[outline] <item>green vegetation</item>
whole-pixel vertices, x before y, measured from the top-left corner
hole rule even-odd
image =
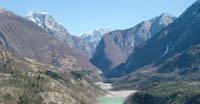
[[[45,65],[33,60],[19,57],[17,57],[11,54],[0,48],[0,100],[1,104],[58,104],[56,103],[63,104],[94,104],[94,100],[96,97],[104,94],[104,92],[97,87],[91,84],[83,78],[79,78],[79,76],[75,74],[75,75],[70,73],[69,71],[61,74],[58,69],[54,67],[49,65]],[[79,93],[74,93],[74,92],[78,92]]]
[[[71,74],[77,79],[82,79],[83,76],[81,72],[77,71],[71,71]]]
[[[139,92],[128,98],[125,104],[199,104],[200,102],[200,96],[199,98],[200,92],[200,83],[198,82],[191,82],[193,83],[187,82],[169,82],[165,83],[161,83],[158,85],[145,90],[143,90]]]
[[[63,79],[61,75],[60,75],[55,72],[47,70],[45,73],[47,75],[54,79],[58,80],[59,79]]]
[[[141,91],[132,96],[128,98],[125,104],[200,104],[200,72],[200,45],[196,46],[192,47],[181,53],[174,56],[163,63],[159,65],[155,66],[151,66],[142,68],[136,72],[131,74],[133,75],[131,76],[121,80],[122,84],[124,80],[128,82],[133,86],[136,86],[133,88],[137,88]],[[129,87],[131,87],[130,84]]]

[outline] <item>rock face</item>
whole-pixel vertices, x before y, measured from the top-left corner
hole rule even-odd
[[[97,29],[95,30],[94,30],[90,32],[79,34],[79,36],[81,39],[81,43],[79,47],[80,48],[84,51],[88,53],[90,57],[92,57],[94,53],[96,48],[104,34],[108,33],[112,30],[110,29]]]
[[[76,41],[80,39],[79,38],[71,35],[70,34],[62,25],[55,20],[52,16],[47,13],[43,12],[34,12],[30,11],[26,16],[25,18],[33,22],[43,29],[51,35],[54,36],[61,41],[67,44],[68,46],[73,47]]]
[[[69,33],[66,28],[55,20],[52,16],[47,13],[41,12],[34,12],[30,11],[26,16],[25,18],[29,20],[30,21],[34,22],[36,24],[51,35],[68,45],[70,47],[76,48],[84,52],[90,57],[94,54],[95,49],[100,40],[104,34],[109,32],[110,31],[112,30],[108,29],[97,29],[91,32],[90,32],[79,34],[79,36],[74,36]]]
[[[163,14],[157,17],[147,21],[144,21],[141,23],[132,28],[124,30],[118,30],[110,32],[109,33],[104,35],[102,39],[96,49],[96,51],[94,55],[91,60],[92,63],[99,68],[104,72],[107,72],[108,70],[113,68],[125,62],[129,55],[134,51],[136,47],[141,47],[143,43],[147,41],[150,38],[166,27],[176,19],[176,18],[168,14],[164,13]]]
[[[200,16],[200,4],[199,0],[190,7],[174,22],[169,26],[150,39],[150,40],[146,42],[144,46],[136,49],[130,56],[126,63],[115,69],[113,72],[118,73],[120,77],[120,73],[124,73],[126,74],[132,72],[138,68],[142,67],[146,65],[155,64],[160,64],[164,62],[171,57],[191,47],[200,43],[200,34],[199,30],[200,24],[199,26]]]
[[[94,104],[95,100],[94,102],[95,97],[104,94],[104,92],[97,87],[96,87],[85,80],[80,76],[67,70],[61,70],[64,72],[60,72],[61,69],[58,69],[50,65],[42,64],[34,60],[27,58],[20,57],[10,53],[1,47],[0,48],[0,81],[1,79],[0,86],[0,102],[3,104]],[[77,92],[79,93],[74,93]]]
[[[39,61],[46,64],[50,64],[55,66],[66,70],[70,70],[79,71],[84,69],[84,70],[93,72],[96,74],[90,74],[98,77],[97,73],[96,72],[98,71],[88,60],[87,56],[83,54],[78,50],[74,48],[68,46],[62,42],[61,42],[53,36],[51,36],[35,24],[34,23],[14,14],[5,10],[0,10],[0,21],[1,19],[0,26],[0,45],[5,48],[14,53],[21,56],[25,56]]]

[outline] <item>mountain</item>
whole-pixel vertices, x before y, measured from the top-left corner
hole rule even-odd
[[[24,18],[14,14],[14,13],[1,9],[0,12],[0,45],[10,51],[18,55],[23,56],[34,59],[46,64],[50,64],[57,67],[61,68],[64,70],[82,71],[83,69],[92,73],[92,74],[88,76],[95,76],[91,79],[95,79],[95,78],[99,79],[101,77],[96,73],[98,73],[98,69],[92,65],[86,55],[84,54],[80,51],[72,47],[70,47],[63,43],[53,36],[50,35],[34,23]]]
[[[152,88],[147,89],[139,92],[128,97],[124,103],[125,104],[199,104],[200,96],[200,89],[199,91],[200,83],[198,82],[177,82],[173,83],[163,83]]]
[[[132,95],[128,97],[124,103],[125,104],[174,104],[172,103],[181,104],[199,104],[200,92],[199,88],[200,86],[199,79],[200,81],[199,73],[200,75],[200,43],[199,32],[200,24],[199,26],[200,15],[199,17],[200,11],[200,0],[197,0],[194,4],[187,9],[176,21],[146,42],[146,45],[145,45],[130,56],[132,59],[129,64],[129,65],[133,64],[129,74],[118,79],[118,81],[114,82],[114,86],[118,89],[126,88],[137,89],[141,89],[137,93]],[[135,67],[136,63],[143,63]],[[124,68],[126,64],[122,65],[120,69]],[[143,51],[147,51],[149,48],[148,54]],[[140,53],[144,55],[140,55],[140,59],[138,58]],[[114,72],[123,72],[118,70]],[[145,63],[142,61],[147,60]],[[133,55],[136,60],[133,59]],[[153,62],[148,62],[151,60]]]
[[[73,72],[73,73],[68,70],[66,70],[62,72],[57,68],[50,65],[40,63],[32,59],[30,59],[26,57],[22,57],[9,52],[5,49],[1,47],[0,48],[0,84],[0,102],[3,104],[58,104],[56,103],[63,104],[94,104],[96,97],[104,94],[104,91],[103,91],[99,88],[91,84],[87,81],[80,75],[77,73]],[[79,93],[74,93],[77,92]]]
[[[184,74],[196,72],[200,70],[200,44],[197,45],[192,47],[185,51],[181,53],[177,54],[174,56],[168,59],[163,63],[160,66],[157,71],[160,73],[164,73],[177,72],[184,75]]]
[[[104,34],[108,33],[112,30],[110,29],[97,29],[93,30],[94,31],[79,34],[79,36],[81,40],[80,48],[88,53],[90,57],[92,57],[94,53],[96,48]]]
[[[101,69],[103,72],[107,72],[108,70],[118,66],[119,65],[125,62],[129,55],[134,51],[136,47],[140,47],[150,38],[166,27],[176,19],[176,18],[166,13],[163,13],[163,14],[150,20],[146,21],[144,21],[133,27],[129,29],[123,30],[116,30],[108,33],[104,35],[102,39],[97,47],[95,52],[93,56],[90,61],[97,67]]]
[[[33,22],[43,29],[51,35],[54,36],[61,41],[67,44],[68,46],[73,47],[75,43],[75,41],[78,41],[79,40],[78,37],[73,36],[65,29],[63,25],[62,25],[53,18],[50,14],[43,12],[34,12],[30,11],[26,16],[25,18]]]
[[[172,83],[183,81],[188,82],[190,83],[195,82],[200,80],[200,75],[199,77],[200,71],[200,44],[193,46],[190,48],[180,53],[179,53],[168,59],[163,63],[158,65],[149,65],[142,67],[127,75],[116,79],[113,79],[113,85],[115,88],[116,89],[122,89],[126,88],[131,89],[147,89],[155,86],[160,84],[161,83],[174,82]]]
[[[162,64],[157,66],[153,66],[155,71],[147,71],[140,72],[140,75],[128,75],[130,76],[123,79],[121,79],[121,81],[125,81],[129,83],[129,85],[127,84],[125,85],[130,87],[136,86],[142,90],[137,93],[132,95],[128,97],[125,103],[126,104],[139,104],[137,103],[146,104],[170,104],[174,103],[181,104],[199,104],[199,100],[200,90],[199,91],[200,83],[199,84],[200,76],[199,78],[200,71],[200,44],[198,44],[168,59]],[[119,82],[122,86],[119,87],[125,87],[122,83],[123,82]],[[147,67],[144,69],[149,70]],[[136,79],[140,79],[141,80],[136,80]]]
[[[54,19],[54,17],[47,13],[43,12],[34,12],[30,11],[25,17],[26,19],[35,23],[36,24],[51,35],[55,37],[59,40],[63,42],[69,46],[70,47],[72,47],[84,52],[86,54],[90,57],[92,56],[95,50],[97,45],[104,34],[110,32],[108,31],[112,31],[108,29],[97,29],[91,32],[84,33],[77,35],[79,36],[74,36],[70,34],[64,26]]]
[[[146,65],[150,65],[151,64],[156,65],[164,63],[166,60],[183,51],[191,47],[200,43],[200,31],[199,33],[200,25],[199,23],[200,19],[199,15],[200,13],[200,4],[199,0],[195,3],[184,12],[177,20],[146,42],[144,46],[136,49],[130,56],[126,62],[126,63],[113,70],[110,74],[110,75],[121,76],[121,73],[127,74],[134,71],[135,70]],[[116,74],[111,74],[111,73],[115,73]]]

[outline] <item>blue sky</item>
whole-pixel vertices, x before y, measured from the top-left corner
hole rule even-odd
[[[196,0],[0,0],[0,7],[5,8],[15,13],[23,16],[27,14],[28,11],[33,11],[48,12],[67,28],[69,32],[75,35],[79,33],[86,32],[98,28],[124,29],[132,27],[143,20],[147,20],[155,16],[157,16],[164,12],[170,13],[175,16],[179,16],[182,12]]]

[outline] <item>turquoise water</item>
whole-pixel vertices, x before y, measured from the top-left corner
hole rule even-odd
[[[126,98],[114,97],[102,97],[97,99],[100,104],[123,104],[123,103],[125,99]]]

